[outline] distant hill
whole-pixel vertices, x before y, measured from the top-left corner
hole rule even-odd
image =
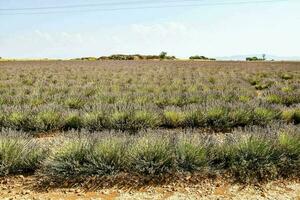
[[[247,55],[237,55],[225,57],[217,57],[217,60],[240,60],[245,61],[247,57],[256,57],[261,58],[262,56],[262,54],[251,54]],[[266,58],[267,60],[284,61],[300,61],[300,56],[289,56],[291,57],[282,56],[268,55],[267,53]]]

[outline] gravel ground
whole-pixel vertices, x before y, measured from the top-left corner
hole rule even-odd
[[[41,190],[35,187],[38,180],[33,177],[27,177],[19,176],[9,178],[1,179],[0,190],[0,199],[4,199],[8,200],[13,199],[51,200],[68,199],[111,200],[123,199],[128,200],[136,199],[139,200],[149,199],[153,200],[158,199],[167,199],[171,200],[190,199],[216,200],[227,199],[239,200],[243,199],[252,200],[261,200],[265,199],[276,200],[300,200],[300,181],[277,181],[258,186],[258,185],[245,186],[237,184],[227,183],[221,180],[206,180],[199,184],[194,184],[180,183],[161,186],[147,186],[136,189],[126,188],[119,188],[99,189],[91,191],[84,190],[82,187],[64,188],[57,188]]]

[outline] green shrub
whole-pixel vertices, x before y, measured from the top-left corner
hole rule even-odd
[[[286,87],[282,87],[281,90],[281,91],[289,93],[287,92],[293,92],[295,88],[291,86],[284,86]]]
[[[168,105],[172,105],[167,101],[169,100],[163,97],[158,97],[156,98],[155,98],[154,102],[158,107],[163,108]]]
[[[104,138],[106,139],[91,141],[87,141],[86,139],[76,140],[71,140],[67,142],[55,152],[53,154],[45,163],[43,167],[42,174],[52,177],[67,179],[76,178],[80,178],[88,176],[99,175],[109,175],[114,174],[125,168],[126,161],[125,158],[125,140],[118,138]]]
[[[250,101],[252,99],[248,96],[243,95],[239,97],[239,101],[244,102],[242,103],[246,103]]]
[[[250,137],[244,141],[239,142],[234,150],[232,154],[232,159],[231,157],[232,162],[229,169],[234,176],[238,180],[242,182],[250,182],[263,181],[273,179],[278,176],[278,172],[276,164],[277,164],[278,160],[274,146],[270,141],[266,141],[265,139],[259,138]]]
[[[257,124],[261,125],[265,125],[276,119],[280,113],[270,109],[266,108],[259,107],[254,110],[254,123]]]
[[[90,156],[87,157],[88,160],[87,169],[90,172],[87,174],[100,175],[109,175],[114,174],[125,168],[126,163],[125,154],[126,150],[125,148],[126,140],[123,138],[106,138],[104,139],[96,142],[92,145],[91,152]]]
[[[0,128],[5,126],[5,115],[0,112]]]
[[[157,114],[145,111],[139,111],[135,112],[132,120],[135,127],[134,129],[137,130],[150,128],[154,128],[159,126],[160,124],[160,119],[158,115]]]
[[[282,102],[282,101],[281,97],[275,94],[272,94],[268,96],[267,95],[266,99],[268,103],[281,104]]]
[[[165,59],[167,56],[167,52],[161,52],[159,55],[160,60],[161,59]]]
[[[43,111],[39,113],[38,113],[35,120],[35,125],[38,130],[44,131],[48,131],[56,129],[60,129],[62,125],[62,117],[58,112],[52,111]]]
[[[84,128],[85,128],[91,131],[100,131],[102,130],[110,127],[108,119],[105,115],[104,113],[99,113],[93,112],[91,113],[86,113],[83,118]]]
[[[0,144],[0,176],[6,175],[10,173],[12,172],[10,171],[16,171],[16,167],[20,162],[20,158],[22,150],[22,148],[19,141],[10,139],[2,138],[1,137]]]
[[[300,123],[300,109],[297,109],[294,114],[294,121],[297,125],[298,124]]]
[[[227,128],[229,125],[228,110],[222,107],[215,107],[208,109],[206,114],[206,118],[208,126],[212,128]]]
[[[110,124],[111,128],[115,129],[116,130],[122,130],[120,131],[130,130],[132,126],[131,126],[132,124],[131,117],[130,113],[129,113],[122,111],[117,111],[113,113],[110,118]]]
[[[138,139],[133,145],[130,149],[128,153],[129,162],[132,170],[141,174],[146,175],[161,175],[168,172],[172,169],[174,161],[173,156],[173,152],[171,144],[169,138],[161,136],[145,136]]]
[[[216,79],[213,77],[209,77],[208,80],[209,83],[214,84],[216,83]]]
[[[256,78],[252,78],[248,80],[250,84],[254,86],[259,84],[260,82],[260,80]]]
[[[287,122],[293,122],[295,117],[295,111],[293,109],[289,109],[287,110],[283,110],[281,114],[281,119],[282,119]]]
[[[79,109],[83,107],[84,105],[84,101],[80,98],[68,98],[65,102],[65,103],[69,108],[74,109]]]
[[[280,163],[279,161],[278,167],[280,171],[280,175],[284,177],[289,177],[296,176],[296,177],[300,175],[300,170],[299,172],[300,166],[300,139],[299,135],[290,135],[286,133],[283,133],[279,135],[279,140],[280,148],[279,150],[281,154],[280,159]]]
[[[291,94],[287,94],[282,97],[283,101],[283,102],[286,106],[290,106],[291,105],[300,103],[300,95],[298,94],[293,93]]]
[[[280,76],[283,80],[288,80],[293,79],[293,75],[289,74],[285,74],[287,73],[283,74]]]
[[[230,125],[231,127],[242,126],[250,125],[252,123],[253,119],[252,110],[248,110],[244,108],[240,108],[230,111],[229,116],[231,125]]]
[[[32,126],[33,126],[32,122],[28,114],[20,112],[13,112],[9,114],[9,115],[6,119],[5,125],[6,127],[18,130],[23,130],[25,131],[32,130]]]
[[[185,113],[185,119],[183,123],[185,127],[190,127],[194,128],[199,127],[205,127],[206,119],[204,114],[200,111],[190,111]]]
[[[264,59],[263,58],[259,58],[255,56],[253,57],[248,57],[247,56],[246,61],[264,61]]]
[[[22,127],[22,124],[26,121],[26,117],[21,113],[19,112],[14,112],[12,113],[8,116],[7,121],[9,127],[18,128]]]
[[[46,102],[41,98],[34,98],[30,99],[29,105],[34,106],[38,106],[43,104]]]
[[[20,167],[18,171],[22,171],[22,173],[26,173],[31,172],[31,173],[39,169],[42,163],[48,155],[48,149],[37,142],[32,140],[30,140],[26,142],[23,148],[21,160]]]
[[[33,172],[37,169],[44,158],[46,154],[44,150],[36,143],[30,140],[20,139],[19,138],[1,137],[0,140],[0,176],[11,174],[17,174]]]
[[[225,171],[229,169],[233,161],[234,145],[230,143],[229,145],[228,142],[221,143],[223,144],[215,143],[211,144],[208,148],[207,157],[209,166],[212,170],[213,171],[218,171],[220,170]]]
[[[196,55],[194,56],[190,56],[189,59],[192,60],[215,60],[217,59],[211,58],[210,58],[203,56]]]
[[[207,163],[206,152],[205,146],[199,141],[199,138],[193,137],[189,138],[185,136],[178,138],[178,142],[176,146],[176,163],[179,168],[180,169],[186,171],[192,171],[199,170],[204,167]]]
[[[140,105],[148,105],[146,104],[150,101],[147,96],[140,96],[136,98],[134,102],[135,103],[139,104]]]
[[[43,167],[41,173],[48,177],[54,177],[57,179],[73,178],[77,178],[81,176],[86,176],[90,173],[87,167],[88,160],[87,160],[90,153],[90,144],[85,140],[83,139],[79,141],[73,140],[66,142],[57,150],[44,162]]]
[[[255,89],[259,90],[263,90],[269,88],[271,84],[269,83],[262,83],[255,85]]]
[[[81,116],[77,113],[72,113],[68,114],[64,120],[64,129],[67,130],[74,129],[78,129],[82,128],[83,124],[83,121]]]
[[[84,91],[84,96],[89,97],[90,97],[96,94],[96,90],[97,92],[96,88],[90,87],[92,88],[86,88]]]
[[[180,96],[177,96],[169,99],[168,100],[168,105],[177,106],[181,107],[187,103],[185,101],[186,99]]]
[[[183,127],[181,126],[184,124],[186,117],[186,116],[183,112],[179,111],[165,110],[164,113],[164,126],[171,128]]]
[[[120,172],[137,173],[145,177],[162,176],[179,170],[192,172],[207,169],[212,173],[230,174],[237,180],[241,182],[259,182],[281,177],[298,177],[300,165],[300,139],[298,127],[294,126],[287,126],[283,129],[274,125],[274,130],[258,129],[251,127],[251,132],[246,131],[238,132],[228,135],[207,136],[203,138],[196,133],[190,134],[183,133],[177,134],[159,134],[155,133],[137,136],[123,137],[111,135],[99,138],[94,136],[88,139],[77,132],[75,137],[68,132],[69,139],[64,138],[55,142],[36,143],[40,140],[6,136],[0,137],[0,176],[5,176],[11,174],[18,174],[31,173],[38,170],[44,176],[60,181],[70,179],[83,178],[89,176],[97,176],[114,175]],[[90,132],[79,132],[85,134]],[[52,152],[48,153],[51,148]],[[267,133],[271,135],[263,135]]]
[[[106,95],[107,96],[102,96],[98,97],[100,102],[103,103],[112,104],[116,103],[117,99],[117,97],[116,96],[112,96]]]

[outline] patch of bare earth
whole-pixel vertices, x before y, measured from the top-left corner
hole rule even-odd
[[[30,176],[26,177],[22,176],[16,176],[0,179],[0,199],[29,199],[52,200],[67,199],[74,200],[78,199],[101,200],[109,200],[126,199],[130,200],[135,199],[140,200],[149,199],[153,200],[160,199],[175,199],[205,199],[209,200],[226,199],[235,199],[240,200],[245,199],[249,200],[253,199],[258,200],[268,199],[273,200],[300,200],[300,181],[276,181],[261,185],[247,185],[247,186],[225,181],[221,179],[205,179],[198,182],[200,183],[192,183],[188,181],[181,181],[170,183],[163,185],[151,184],[143,186],[137,183],[138,187],[132,186],[127,186],[123,184],[116,186],[106,186],[103,182],[99,183],[100,187],[96,187],[97,181],[90,180],[85,183],[81,183],[77,185],[62,185],[59,187],[44,187],[37,177]],[[125,179],[123,183],[127,183]]]

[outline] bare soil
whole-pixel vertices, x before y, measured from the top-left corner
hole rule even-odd
[[[88,183],[75,186],[71,186],[67,184],[59,187],[44,187],[38,179],[37,177],[31,176],[26,177],[22,176],[11,177],[0,179],[0,199],[38,199],[42,200],[77,199],[87,199],[92,200],[101,199],[106,200],[129,199],[127,200],[136,199],[140,200],[149,199],[210,199],[216,200],[225,199],[236,199],[240,200],[245,199],[257,199],[261,200],[265,199],[284,200],[300,200],[300,181],[293,180],[287,181],[280,180],[261,185],[243,185],[226,181],[221,179],[205,179],[196,184],[185,180],[186,181],[175,182],[164,185],[155,185],[151,184],[138,187],[124,186],[124,184],[112,187],[101,184],[101,187],[94,187],[97,185],[97,181],[87,181]]]

